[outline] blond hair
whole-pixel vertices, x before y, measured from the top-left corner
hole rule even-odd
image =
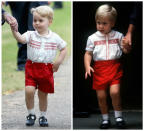
[[[53,17],[54,13],[52,8],[46,5],[42,5],[44,6],[39,6],[35,8],[32,8],[31,11],[32,14],[35,12],[39,14],[39,15],[43,17],[47,17],[49,21],[50,20],[53,20]]]
[[[117,12],[115,8],[107,4],[105,4],[101,6],[96,10],[95,19],[97,22],[97,19],[107,17],[109,17],[111,21],[115,22],[117,17]]]

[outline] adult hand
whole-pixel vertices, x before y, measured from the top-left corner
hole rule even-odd
[[[129,39],[128,39],[124,37],[122,40],[122,48],[124,53],[129,53],[131,50],[131,45]]]
[[[126,42],[127,41],[128,44],[131,45],[132,45],[132,33],[128,32],[124,38]]]
[[[18,24],[16,19],[8,13],[6,11],[3,15],[5,20],[9,25],[10,23],[10,25],[12,29],[13,30],[17,32],[18,30]]]
[[[130,46],[132,45],[132,35],[135,28],[136,27],[132,24],[129,24],[128,30],[125,37],[124,37]]]

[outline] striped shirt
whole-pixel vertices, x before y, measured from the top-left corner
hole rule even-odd
[[[49,30],[49,34],[45,36],[41,36],[37,31],[27,31],[24,35],[26,39],[27,47],[27,58],[32,61],[34,62],[43,63],[53,63],[53,61],[56,56],[57,49],[60,50],[64,48],[65,46],[66,48],[66,43],[60,36],[53,32]]]
[[[112,30],[111,32],[106,35],[105,35],[98,31],[90,36],[88,38],[86,48],[87,51],[92,51],[93,53],[93,59],[94,61],[109,60],[119,59],[121,57],[122,53],[122,48],[121,41],[122,43],[123,34],[119,32]]]

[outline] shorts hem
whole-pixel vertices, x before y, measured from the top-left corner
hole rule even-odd
[[[36,85],[31,84],[27,84],[26,86],[25,84],[25,88],[27,86],[32,86],[36,88]]]
[[[118,84],[120,84],[120,82],[117,82],[110,84],[110,86]]]
[[[91,88],[94,90],[106,90],[108,88],[101,88],[97,89],[95,88]]]
[[[54,89],[53,91],[45,91],[39,88],[37,89],[45,93],[52,93],[50,94],[54,93]]]

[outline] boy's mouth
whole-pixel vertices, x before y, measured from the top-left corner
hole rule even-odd
[[[104,32],[104,30],[100,30],[100,32]]]

